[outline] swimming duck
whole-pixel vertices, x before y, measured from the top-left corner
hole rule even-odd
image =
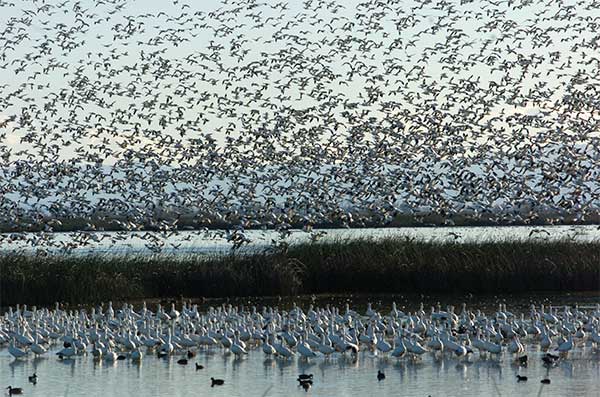
[[[226,382],[222,379],[216,379],[212,377],[211,378],[211,387],[224,385],[224,382]]]
[[[14,388],[10,386],[7,387],[8,393],[10,395],[19,395],[23,394],[23,389],[21,388]]]

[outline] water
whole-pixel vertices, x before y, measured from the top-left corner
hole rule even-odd
[[[249,241],[242,249],[250,252],[265,249],[274,242],[293,244],[311,241],[311,239],[332,240],[338,239],[399,237],[429,241],[450,241],[463,242],[486,241],[523,240],[529,239],[544,240],[600,241],[600,228],[595,225],[568,226],[561,225],[540,227],[530,226],[449,227],[336,229],[318,230],[309,233],[299,230],[291,230],[283,234],[276,231],[250,230],[243,232]],[[83,235],[75,233],[39,233],[1,234],[5,239],[0,250],[8,251],[17,250],[33,251],[42,248],[57,252],[64,252],[64,247],[73,245],[69,252],[83,254],[95,253],[110,254],[121,254],[136,253],[140,254],[165,253],[175,253],[216,254],[229,252],[233,245],[228,239],[226,230],[213,231],[183,231],[176,234],[165,234],[153,233],[157,238],[153,243],[146,232],[90,232]]]
[[[588,346],[579,346],[554,368],[545,369],[540,358],[543,353],[525,341],[529,362],[527,368],[519,367],[506,351],[499,359],[483,359],[476,353],[464,362],[453,357],[435,358],[428,353],[420,360],[385,358],[363,350],[356,361],[340,355],[328,359],[318,358],[307,362],[302,359],[266,359],[261,350],[251,350],[249,355],[239,359],[221,349],[203,350],[185,366],[177,364],[180,354],[164,360],[147,354],[139,365],[127,360],[110,363],[103,362],[95,363],[90,355],[62,361],[50,354],[43,358],[15,361],[4,348],[0,350],[0,378],[4,387],[10,385],[24,388],[26,396],[177,396],[200,395],[223,396],[398,396],[484,396],[493,395],[508,396],[527,395],[558,396],[598,396],[598,379],[600,375],[600,352]],[[317,305],[350,303],[352,308],[362,311],[367,301],[374,302],[374,308],[383,312],[389,308],[393,299],[399,304],[399,308],[407,311],[417,309],[420,299],[426,304],[468,302],[470,309],[481,308],[490,313],[496,308],[498,302],[506,302],[509,310],[515,312],[528,309],[530,304],[553,303],[558,306],[579,304],[591,307],[600,302],[600,293],[556,296],[509,296],[487,297],[461,296],[448,297],[436,296],[332,296],[300,297],[295,300],[305,308],[309,301]],[[236,304],[278,305],[289,308],[293,302],[270,299],[240,299],[230,302]],[[299,373],[314,373],[314,386],[306,393],[299,387],[296,378]],[[210,388],[210,377],[225,379],[225,386]],[[37,385],[28,384],[27,377],[35,372],[39,378]],[[376,379],[377,369],[386,373],[386,379],[380,382]],[[517,383],[516,373],[529,377],[529,381]],[[551,379],[551,385],[541,385],[540,380],[547,377]],[[195,371],[194,362],[204,365],[204,370]],[[213,301],[204,304],[218,304],[223,301]]]
[[[499,359],[479,359],[477,354],[467,362],[459,362],[456,358],[434,359],[428,355],[416,363],[406,358],[399,359],[374,357],[370,352],[362,352],[355,363],[349,358],[318,359],[308,362],[298,359],[266,359],[261,350],[254,350],[246,357],[239,359],[218,349],[208,353],[199,353],[195,360],[206,367],[196,372],[193,365],[181,366],[176,363],[178,356],[168,359],[161,359],[146,355],[140,364],[120,360],[114,364],[94,363],[91,357],[79,357],[61,362],[54,357],[25,361],[15,361],[4,352],[0,356],[0,379],[7,385],[23,387],[27,396],[177,396],[200,395],[225,396],[306,396],[296,380],[298,373],[314,373],[314,384],[308,395],[317,396],[362,396],[366,395],[387,396],[484,396],[499,395],[503,396],[536,395],[540,391],[542,396],[598,396],[599,355],[587,348],[576,351],[573,357],[547,371],[538,357],[542,354],[532,349],[526,351],[531,360],[527,368],[519,368],[506,353]],[[225,386],[210,388],[210,377],[225,379]],[[27,377],[36,371],[39,378],[37,385],[27,384]],[[386,374],[386,379],[378,383],[376,375],[378,368]],[[516,373],[529,377],[528,382],[516,383]],[[539,381],[547,376],[551,379],[551,385],[542,385]]]

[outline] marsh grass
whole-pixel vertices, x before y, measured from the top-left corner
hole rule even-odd
[[[109,300],[126,300],[148,298],[261,296],[331,293],[512,293],[536,291],[600,291],[600,242],[544,241],[515,241],[464,243],[411,241],[403,238],[362,239],[327,241],[294,245],[280,249],[251,254],[235,254],[215,256],[189,255],[140,255],[38,256],[23,254],[7,254],[0,257],[0,305],[6,306],[18,303],[49,304],[54,302],[91,303]]]

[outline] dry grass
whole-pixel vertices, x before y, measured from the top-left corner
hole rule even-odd
[[[600,291],[600,242],[564,242],[522,241],[474,243],[449,243],[408,241],[399,237],[380,240],[362,239],[292,245],[287,251],[271,251],[250,255],[208,256],[191,255],[59,256],[8,255],[0,256],[0,305],[6,306],[17,303],[48,304],[55,302],[92,303],[108,300],[122,300],[146,298],[262,296],[326,293],[504,293],[539,291]]]

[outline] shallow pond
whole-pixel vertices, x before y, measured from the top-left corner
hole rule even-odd
[[[0,379],[7,385],[23,387],[27,396],[172,396],[202,395],[225,396],[282,396],[286,395],[341,396],[387,395],[426,396],[478,396],[499,395],[506,396],[529,395],[560,396],[598,396],[598,379],[600,375],[599,354],[586,347],[575,352],[573,357],[548,370],[542,364],[540,351],[529,350],[530,363],[527,368],[520,368],[506,353],[499,359],[480,359],[477,353],[468,361],[460,362],[455,358],[435,359],[429,355],[416,362],[406,358],[398,360],[373,356],[369,351],[360,353],[357,361],[343,357],[305,361],[298,359],[266,359],[261,350],[254,350],[246,357],[239,359],[219,349],[206,353],[200,352],[195,360],[204,365],[205,369],[196,371],[193,365],[181,366],[176,363],[178,357],[163,359],[147,355],[139,365],[128,361],[119,361],[114,364],[94,363],[90,356],[61,361],[52,356],[24,361],[14,361],[4,350],[0,356]],[[314,385],[307,393],[298,386],[297,375],[304,372],[314,374]],[[225,379],[225,385],[211,388],[210,377]],[[29,384],[26,379],[35,371],[39,378],[37,385]],[[376,376],[378,368],[386,374],[386,378],[379,383]],[[516,382],[516,373],[528,376],[528,382]],[[541,385],[540,380],[547,377],[551,379],[551,385]]]
[[[600,352],[587,345],[580,345],[555,367],[549,369],[543,366],[541,359],[543,353],[525,338],[526,352],[530,359],[527,367],[520,367],[506,351],[499,359],[485,358],[474,352],[467,361],[448,356],[441,358],[427,353],[419,360],[384,357],[362,349],[356,360],[336,353],[332,357],[312,359],[308,362],[297,357],[292,359],[267,358],[260,349],[252,349],[249,354],[240,359],[220,348],[200,350],[187,366],[176,364],[181,355],[161,359],[153,354],[146,354],[139,365],[127,360],[108,363],[104,361],[95,363],[90,354],[67,360],[59,360],[54,353],[38,359],[14,360],[4,348],[0,349],[0,378],[3,386],[23,387],[26,396],[177,396],[200,395],[223,396],[398,396],[506,396],[529,395],[556,396],[598,396],[598,380],[600,376]],[[373,307],[383,313],[396,300],[399,309],[416,310],[421,299],[427,306],[437,302],[455,304],[466,301],[471,309],[481,308],[490,313],[496,308],[498,302],[506,302],[509,310],[514,312],[527,311],[530,304],[579,305],[583,307],[591,307],[600,302],[598,293],[557,296],[544,295],[483,297],[467,296],[444,297],[438,296],[333,296],[299,297],[295,300],[305,310],[310,302],[320,306],[330,304],[340,307],[347,301],[356,310],[363,311],[367,301],[373,302]],[[291,306],[293,302],[276,299],[251,299],[246,298],[229,302],[233,304]],[[314,384],[308,392],[299,387],[296,379],[299,373],[314,373]],[[211,377],[225,379],[225,385],[211,388]],[[38,384],[28,383],[28,375],[38,374]],[[378,369],[387,375],[380,383],[376,377]],[[528,382],[517,382],[516,374],[527,376]],[[196,371],[193,362],[201,363],[205,369]],[[548,376],[552,384],[544,385],[539,382]],[[218,304],[219,300],[203,304]]]

